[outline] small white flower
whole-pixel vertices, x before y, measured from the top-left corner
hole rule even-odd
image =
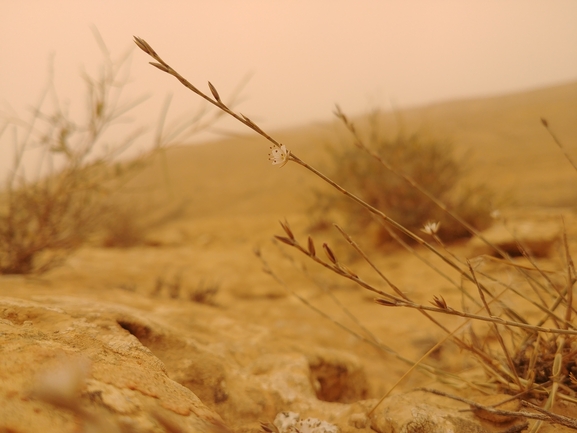
[[[280,165],[282,168],[289,160],[290,151],[286,149],[285,145],[281,144],[280,147],[276,145],[271,147],[271,152],[269,155],[269,160],[271,160],[273,165]]]
[[[500,219],[502,216],[500,211],[496,209],[490,212],[490,216],[494,219]]]
[[[429,235],[433,235],[437,233],[439,229],[440,225],[440,222],[436,222],[428,221],[421,230],[423,232]]]

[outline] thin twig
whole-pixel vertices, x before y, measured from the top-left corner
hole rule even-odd
[[[504,325],[505,326],[516,327],[528,330],[554,334],[577,335],[577,330],[550,328],[540,326],[536,326],[523,323],[506,320],[498,317],[489,317],[460,311],[449,307],[443,308],[429,306],[406,301],[393,301],[376,299],[375,302],[382,306],[401,307],[406,307],[416,309],[421,309],[449,315],[454,315],[462,317],[469,318],[481,321],[491,322]]]
[[[577,171],[577,165],[573,160],[566,150],[562,143],[555,134],[550,127],[548,122],[545,118],[541,118],[541,122],[542,124],[546,129],[554,141],[563,153],[566,158],[576,171]]]
[[[480,409],[492,414],[515,417],[521,417],[529,419],[542,420],[562,425],[573,429],[577,429],[577,420],[573,418],[562,416],[541,408],[527,401],[521,400],[521,404],[542,413],[540,414],[536,414],[524,411],[509,411],[497,409],[494,407],[482,405],[472,400],[450,394],[439,390],[427,388],[417,388],[416,391],[422,391],[453,399],[464,403],[476,409]]]

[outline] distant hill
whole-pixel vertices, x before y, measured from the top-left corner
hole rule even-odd
[[[517,205],[544,206],[575,206],[577,202],[577,172],[571,167],[540,122],[540,118],[544,117],[571,154],[577,161],[577,82],[552,87],[490,98],[451,101],[385,114],[383,120],[393,135],[399,131],[418,131],[431,137],[450,138],[461,152],[471,152],[471,177],[477,181],[485,182],[496,189],[511,191]],[[198,216],[209,217],[213,215],[266,213],[283,214],[303,211],[312,200],[311,187],[321,186],[321,181],[296,164],[290,164],[280,169],[271,165],[267,159],[269,143],[253,133],[239,138],[229,138],[203,145],[185,146],[171,149],[140,175],[132,185],[164,196],[169,190],[174,198],[190,200],[188,213],[190,217]],[[286,130],[269,132],[301,158],[322,167],[326,160],[326,143],[343,133],[336,121]],[[364,119],[358,118],[359,125]]]

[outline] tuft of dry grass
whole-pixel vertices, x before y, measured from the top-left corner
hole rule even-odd
[[[302,160],[245,116],[235,112],[223,103],[215,87],[209,82],[210,96],[194,86],[171,67],[142,38],[135,38],[136,45],[154,59],[153,66],[177,79],[191,91],[262,136],[272,144],[270,158],[273,165],[298,164],[346,197],[355,210],[363,209],[385,226],[391,238],[420,258],[419,250],[427,250],[460,276],[460,281],[455,281],[430,261],[424,261],[463,293],[463,301],[461,306],[450,305],[441,294],[435,295],[427,305],[418,302],[394,283],[343,227],[334,225],[340,235],[380,278],[380,283],[374,283],[340,258],[328,243],[319,244],[310,236],[305,240],[298,239],[287,222],[281,222],[282,234],[275,236],[277,241],[297,251],[308,259],[340,277],[351,281],[374,295],[376,303],[384,308],[407,308],[421,314],[447,335],[418,360],[406,360],[411,366],[397,384],[416,368],[422,368],[442,378],[447,376],[442,372],[428,367],[423,361],[446,341],[451,341],[478,362],[486,373],[482,381],[456,377],[475,390],[488,394],[508,393],[520,401],[523,406],[537,408],[544,416],[531,426],[531,432],[537,432],[542,421],[557,422],[552,410],[556,401],[561,399],[571,404],[577,404],[577,367],[574,360],[577,353],[577,331],[573,293],[577,275],[570,253],[566,232],[562,226],[560,243],[562,248],[554,278],[518,243],[521,251],[528,263],[520,266],[504,251],[486,239],[470,219],[458,213],[457,207],[444,196],[444,189],[438,191],[430,186],[437,180],[428,178],[427,167],[406,157],[399,157],[395,164],[407,163],[414,168],[407,173],[402,166],[394,167],[389,159],[368,146],[354,124],[338,107],[336,114],[350,133],[356,146],[376,160],[383,168],[399,176],[433,204],[424,208],[419,221],[405,223],[396,219],[395,209],[404,200],[403,189],[390,191],[396,200],[383,209],[380,202],[369,202],[360,197],[364,192],[364,182],[369,176],[351,162],[348,175],[358,177],[359,195],[351,192],[334,179]],[[467,259],[454,254],[448,245],[437,221],[421,220],[429,212],[434,213],[436,208],[442,210],[465,230],[489,245],[507,268],[507,278],[478,266]],[[440,152],[440,167],[448,165],[447,176],[441,183],[448,188],[458,176],[458,170],[446,153]],[[388,353],[392,351],[367,331],[359,338]],[[459,326],[450,329],[439,318],[458,315],[462,320]],[[259,252],[266,271],[280,283],[287,286],[274,272]],[[424,149],[416,140],[408,155],[413,157]],[[324,312],[299,295],[294,294],[304,303],[326,317]],[[393,143],[388,150],[392,156],[406,144]],[[424,161],[430,163],[438,158],[435,150]],[[368,413],[373,413],[394,387]],[[532,399],[541,402],[541,408],[534,405]],[[563,425],[577,425],[574,419]],[[415,230],[419,224],[424,224],[423,230]],[[514,414],[523,417],[523,411]]]

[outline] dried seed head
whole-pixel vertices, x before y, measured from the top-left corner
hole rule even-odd
[[[148,62],[153,66],[154,66],[164,72],[169,73],[169,69],[166,66],[156,62]]]
[[[315,257],[316,253],[314,244],[313,240],[309,235],[308,240],[308,250],[311,257]]]
[[[146,53],[154,57],[157,56],[155,51],[152,48],[146,41],[141,38],[134,36],[134,41],[138,47]]]
[[[281,242],[286,244],[290,246],[295,246],[296,244],[296,242],[292,239],[286,237],[280,236],[275,235],[274,237]]]
[[[436,306],[441,309],[446,310],[448,309],[448,306],[446,302],[442,296],[436,297],[438,296],[434,296],[432,301],[431,302],[432,305]]]
[[[214,87],[209,80],[208,85],[212,94],[216,101],[221,102],[220,96],[219,95],[215,87]]]
[[[381,298],[378,298],[374,299],[374,302],[380,305],[387,306],[397,306],[397,304],[395,301],[391,301]]]
[[[335,116],[344,122],[346,124],[350,123],[347,117],[338,104],[335,106],[334,114],[337,115]]]
[[[323,243],[323,248],[327,256],[332,263],[336,265],[337,264],[337,260],[336,257],[330,248],[326,243]]]
[[[279,221],[280,224],[283,229],[290,239],[293,240],[295,239],[294,234],[293,234],[287,221],[285,219],[285,222]]]

